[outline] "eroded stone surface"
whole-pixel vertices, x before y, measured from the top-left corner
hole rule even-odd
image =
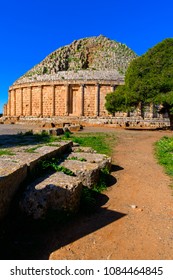
[[[85,161],[90,163],[94,163],[98,164],[99,169],[108,168],[110,171],[111,165],[111,158],[103,154],[92,153],[82,152],[72,152],[68,157],[67,159],[71,159],[76,158],[76,160],[81,161]]]
[[[70,141],[62,141],[60,142],[54,142],[51,144],[44,144],[20,146],[16,146],[9,149],[14,154],[1,156],[0,165],[0,218],[3,218],[8,211],[11,202],[15,194],[25,180],[37,175],[37,167],[41,161],[54,158],[60,159],[60,166],[70,170],[74,173],[76,177],[72,177],[59,172],[57,172],[51,175],[45,175],[45,177],[40,178],[28,186],[20,203],[22,210],[35,219],[41,218],[46,215],[47,211],[50,209],[60,210],[77,211],[80,201],[80,196],[82,185],[91,188],[98,182],[100,170],[106,167],[110,170],[111,162],[111,158],[105,155],[96,153],[92,148],[76,146],[72,148],[73,143]]]
[[[61,172],[57,172],[52,175],[46,176],[38,179],[34,182],[28,186],[23,196],[23,198],[20,202],[20,206],[22,210],[28,215],[35,219],[44,218],[48,210],[66,210],[70,211],[75,212],[77,211],[79,206],[82,187],[82,183],[78,178],[66,175]]]
[[[99,177],[99,171],[98,164],[95,163],[83,162],[75,160],[66,160],[60,164],[64,167],[68,169],[69,169],[81,180],[83,185],[88,187],[90,188],[98,181]]]

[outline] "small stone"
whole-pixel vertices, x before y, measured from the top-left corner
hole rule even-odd
[[[136,209],[137,207],[137,206],[133,204],[134,205],[130,205],[130,206],[132,209]]]

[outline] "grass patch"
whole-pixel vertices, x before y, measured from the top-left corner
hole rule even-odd
[[[16,154],[10,151],[11,150],[4,149],[0,149],[0,156],[7,155],[12,156],[10,155],[14,155]]]
[[[81,135],[75,134],[77,135],[69,134],[66,138],[66,135],[62,136],[61,139],[64,140],[71,140],[76,143],[77,143],[82,146],[86,147],[90,147],[94,149],[97,152],[102,154],[111,155],[113,147],[113,146],[115,143],[115,136],[114,134],[98,133],[88,133],[86,134],[79,134]]]
[[[70,160],[75,160],[83,162],[84,162],[88,161],[86,159],[81,157],[82,158],[79,158],[74,156],[67,159]]]
[[[164,166],[165,172],[169,175],[173,177],[173,137],[169,137],[165,136],[155,143],[155,153],[159,163],[160,164],[163,166]]]
[[[46,160],[41,162],[41,169],[45,171],[51,171],[62,172],[67,175],[74,176],[76,175],[69,169],[59,165],[61,160],[62,159],[54,158],[50,159],[52,160]]]
[[[24,152],[31,153],[37,153],[36,150],[40,147],[42,146],[39,145],[34,147],[24,150],[26,151]]]

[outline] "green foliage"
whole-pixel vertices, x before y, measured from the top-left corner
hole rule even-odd
[[[5,149],[0,149],[0,156],[7,155],[11,156],[12,155],[16,155],[14,153],[9,150]]]
[[[92,148],[99,153],[105,154],[109,154],[111,153],[111,149],[109,145],[109,142],[107,141],[109,137],[105,134],[98,134],[100,133],[93,135],[83,135],[79,137],[78,136],[72,137],[72,140],[77,143],[81,145],[81,146],[90,147]]]
[[[127,101],[136,105],[140,102],[147,103],[153,102],[155,103],[162,104],[168,114],[172,114],[173,110],[173,59],[172,61],[173,53],[173,38],[165,40],[158,44],[140,57],[133,60],[127,70],[125,78],[125,84],[127,97]]]
[[[65,139],[69,139],[72,133],[69,131],[65,131],[64,133],[64,137]]]
[[[90,147],[92,148],[99,153],[106,154],[111,154],[111,140],[113,136],[109,134],[99,133],[89,133],[87,134],[80,134],[80,136],[71,134],[69,134],[67,138],[65,134],[64,135],[60,137],[60,139],[65,140],[71,140],[76,143],[77,143],[82,146],[86,147]]]
[[[99,177],[99,181],[93,188],[93,190],[99,193],[100,193],[107,189],[107,178],[110,173],[109,169],[105,167],[106,168],[101,169],[100,172]]]
[[[118,86],[118,88],[113,92],[106,95],[106,101],[105,106],[108,112],[112,114],[116,113],[114,112],[122,111],[124,112],[128,110],[129,109],[128,106],[126,98],[126,90],[125,86]]]
[[[164,166],[165,169],[167,174],[173,176],[173,137],[163,137],[162,139],[157,142],[156,141],[155,147],[156,155],[159,163]]]
[[[77,160],[82,162],[86,162],[87,160],[84,158],[79,158],[74,156],[67,159],[70,160]]]
[[[51,171],[62,172],[67,175],[74,176],[75,174],[69,169],[59,165],[60,163],[60,159],[56,158],[53,158],[49,160],[42,161],[41,166],[42,169],[47,171]]]
[[[42,146],[38,145],[36,146],[25,150],[25,152],[32,153],[36,153],[36,150],[40,147]]]

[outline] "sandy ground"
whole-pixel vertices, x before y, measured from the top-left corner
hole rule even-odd
[[[162,167],[158,165],[154,156],[153,144],[165,134],[172,135],[172,133],[156,131],[135,131],[117,130],[118,143],[115,148],[113,156],[114,170],[111,175],[115,178],[115,182],[104,194],[107,201],[95,215],[73,224],[70,228],[65,228],[63,234],[69,240],[68,244],[64,245],[60,242],[62,246],[50,254],[50,259],[72,259],[77,260],[86,259],[84,260],[95,259],[99,260],[106,259],[129,259],[133,260],[152,259],[158,260],[165,259],[173,259],[173,200],[172,191],[170,187],[171,181],[169,177],[164,174]],[[57,243],[55,238],[53,242]]]

